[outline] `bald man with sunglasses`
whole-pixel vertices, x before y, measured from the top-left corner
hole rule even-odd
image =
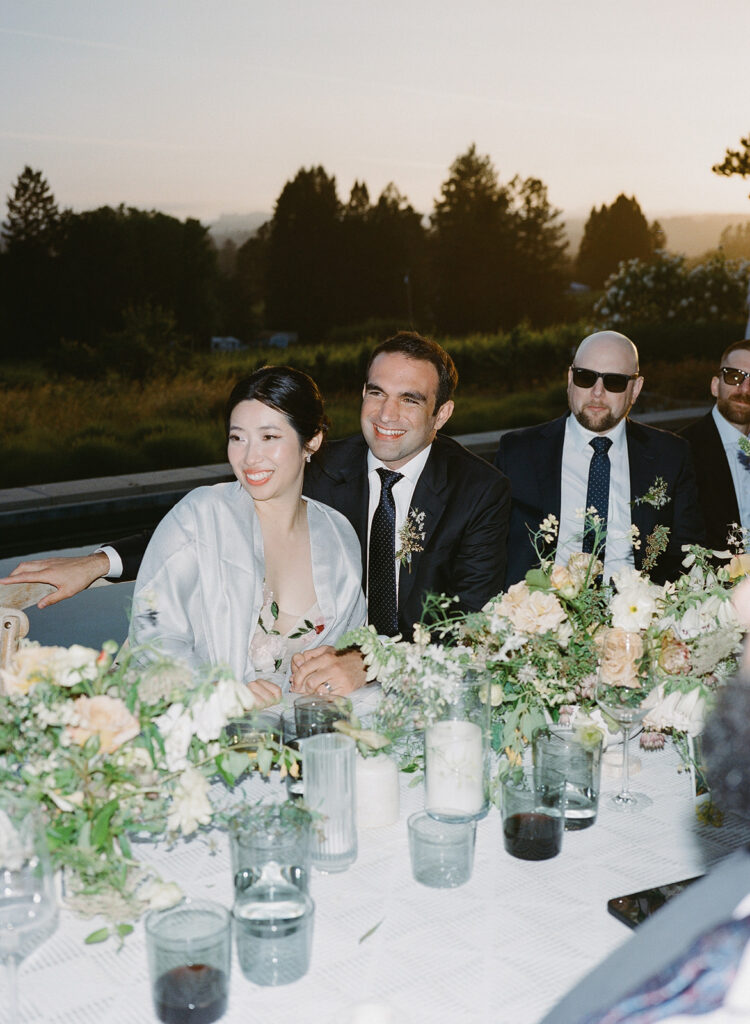
[[[644,384],[639,372],[637,349],[630,339],[616,332],[606,331],[590,335],[580,343],[568,373],[569,414],[544,424],[503,434],[494,462],[511,480],[512,505],[505,587],[523,579],[527,571],[539,563],[530,536],[550,513],[560,521],[556,560],[564,564],[572,552],[592,549],[584,530],[582,510],[593,505],[606,523],[606,536],[598,553],[603,559],[605,580],[624,567],[642,568],[647,539],[659,525],[669,527],[669,543],[648,575],[659,584],[680,574],[683,544],[703,541],[704,531],[689,444],[674,434],[632,422],[627,417]],[[640,546],[633,544],[633,527],[637,527]]]
[[[750,457],[740,448],[740,442],[750,434],[750,337],[729,346],[722,354],[718,373],[711,380],[711,392],[716,401],[713,409],[704,417],[684,429],[681,433],[691,445],[708,545],[715,550],[726,549],[730,527],[736,523],[750,530]]]

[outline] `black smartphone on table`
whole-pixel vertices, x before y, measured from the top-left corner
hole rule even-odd
[[[642,890],[641,891],[610,899],[607,905],[609,912],[619,920],[630,927],[635,928],[672,898],[703,876],[699,875],[686,879]]]

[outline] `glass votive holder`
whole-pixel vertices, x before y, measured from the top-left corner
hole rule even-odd
[[[243,887],[260,884],[293,884],[305,892],[309,891],[312,816],[302,807],[288,802],[250,808],[245,819],[236,820],[230,830],[230,854],[233,880],[240,873],[244,873]]]
[[[154,1007],[157,1018],[165,1024],[177,1024],[186,1020],[209,1024],[222,1018],[227,1008],[231,959],[231,916],[223,906],[207,900],[187,900],[166,910],[152,911],[146,916],[145,927],[149,968]]]
[[[565,798],[565,776],[546,766],[543,770],[529,768],[512,771],[502,782],[502,805],[501,810],[505,850],[513,856],[525,860],[542,860],[552,858],[560,852],[564,828]]]
[[[309,809],[322,815],[323,820],[315,826],[312,836],[312,866],[324,872],[337,872],[346,870],[357,858],[355,742],[352,738],[339,733],[314,735],[301,741],[304,782],[304,800]]]
[[[597,818],[601,775],[603,733],[595,724],[582,724],[567,728],[553,726],[535,731],[533,742],[533,762],[538,771],[548,767],[561,773],[566,781],[565,830],[579,830],[592,826]]]
[[[255,885],[243,888],[244,878],[239,874],[233,913],[238,959],[244,976],[256,984],[266,986],[284,985],[298,980],[307,973],[311,953],[314,917],[314,904],[311,898],[294,885]]]
[[[274,740],[281,742],[283,738],[283,727],[281,715],[276,712],[265,710],[263,711],[251,711],[242,717],[229,722],[226,727],[226,732],[229,744],[236,751],[251,753],[256,752],[260,738],[267,738],[269,733]]]
[[[413,876],[415,880],[426,886],[438,888],[450,888],[462,885],[470,879],[473,867],[476,825],[474,820],[463,822],[447,822],[433,818],[425,811],[413,813],[408,820],[409,845]]]
[[[317,695],[303,695],[295,699],[294,704],[295,725],[297,738],[301,739],[324,733],[330,733],[335,731],[334,726],[335,722],[349,719],[352,709],[352,702],[348,698],[335,696],[328,697]]]

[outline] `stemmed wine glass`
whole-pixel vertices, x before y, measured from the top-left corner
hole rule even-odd
[[[21,797],[6,793],[0,795],[0,958],[5,965],[9,994],[9,1024],[18,1024],[18,994],[17,975],[18,965],[33,949],[51,935],[57,925],[57,906],[45,831],[39,810]]]
[[[617,810],[628,811],[649,807],[652,802],[648,795],[631,793],[629,787],[629,742],[633,727],[639,724],[655,704],[655,678],[648,653],[644,647],[643,639],[639,633],[612,627],[605,632],[602,643],[597,686],[595,696],[599,707],[620,726],[623,734],[623,761],[621,791],[610,801]]]

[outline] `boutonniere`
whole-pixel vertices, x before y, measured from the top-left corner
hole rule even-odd
[[[632,504],[636,506],[642,504],[647,504],[657,509],[663,508],[671,499],[667,494],[667,483],[661,476],[657,476],[652,484],[644,495],[635,499]]]
[[[398,538],[400,546],[396,554],[396,559],[402,566],[407,564],[409,572],[411,572],[412,555],[424,551],[422,543],[425,538],[424,521],[425,513],[414,508],[411,508],[399,532]]]
[[[738,444],[741,454],[749,458],[750,458],[750,438],[741,434],[738,440]],[[741,460],[746,467],[748,467],[748,462],[745,459]]]

